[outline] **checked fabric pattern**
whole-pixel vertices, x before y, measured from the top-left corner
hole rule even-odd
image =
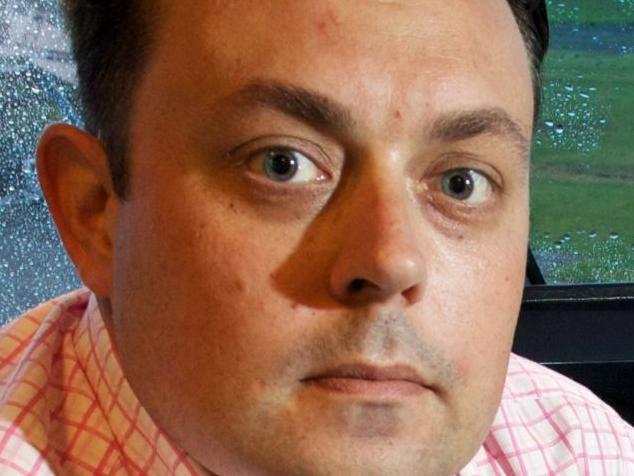
[[[0,334],[0,475],[172,475],[196,475],[203,474],[189,458],[164,435],[141,406],[124,377],[98,310],[96,299],[88,290],[80,290],[44,304],[14,322]]]
[[[125,378],[98,309],[95,297],[85,288],[48,302],[25,314],[0,332],[0,475],[200,475],[206,473],[168,438],[156,425],[138,401]],[[589,391],[568,379],[539,365],[512,354],[500,407],[486,439],[476,454],[458,476],[519,475],[523,476],[580,475],[634,476],[634,429]]]

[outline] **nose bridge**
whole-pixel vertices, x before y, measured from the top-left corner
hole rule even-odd
[[[360,197],[366,197],[368,202],[361,201],[362,206],[359,212],[372,233],[365,236],[370,243],[376,241],[377,245],[382,248],[400,246],[413,241],[412,202],[408,195],[406,180],[392,171],[377,171],[360,184]]]
[[[393,164],[372,167],[368,166],[356,178],[354,185],[344,199],[350,206],[340,226],[341,235],[339,252],[332,273],[332,286],[338,296],[357,299],[377,299],[384,300],[401,293],[409,302],[420,298],[425,268],[421,246],[417,241],[418,229],[416,204],[408,192],[406,175]]]

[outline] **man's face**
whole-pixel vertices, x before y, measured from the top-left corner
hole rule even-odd
[[[521,36],[505,0],[354,1],[198,2],[165,2],[157,30],[156,46],[135,93],[131,122],[131,194],[118,206],[111,316],[106,316],[131,385],[152,417],[183,449],[213,473],[220,475],[441,475],[456,472],[472,457],[486,434],[499,403],[522,289],[528,222],[528,146],[533,114],[529,62]]]

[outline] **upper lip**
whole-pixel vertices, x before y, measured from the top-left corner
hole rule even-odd
[[[310,381],[331,378],[345,378],[378,381],[406,381],[427,387],[427,385],[419,372],[407,365],[402,365],[378,366],[359,363],[341,365],[309,375],[309,376],[302,381]]]

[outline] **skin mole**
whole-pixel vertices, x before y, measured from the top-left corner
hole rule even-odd
[[[335,14],[332,10],[328,10],[323,16],[318,19],[317,24],[317,29],[321,34],[325,36],[329,36],[329,34],[333,29],[337,27],[339,23]]]
[[[243,280],[238,278],[235,282],[235,287],[237,291],[242,292],[245,290],[245,284]]]

